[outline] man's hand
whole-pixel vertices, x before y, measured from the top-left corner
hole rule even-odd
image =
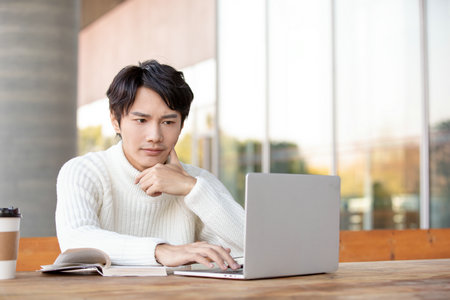
[[[151,196],[155,197],[165,193],[175,195],[187,195],[192,189],[196,183],[196,179],[188,174],[183,168],[174,149],[172,149],[169,155],[168,161],[164,164],[158,164],[141,172],[139,176],[136,179],[135,183],[139,185],[141,189]]]
[[[233,269],[237,269],[240,267],[233,259],[230,255],[231,249],[209,244],[206,242],[197,242],[195,243],[177,246],[166,244],[157,245],[155,252],[155,257],[159,263],[166,266],[173,267],[191,263],[200,263],[210,268],[214,267],[213,262],[215,262],[223,271],[229,267]]]

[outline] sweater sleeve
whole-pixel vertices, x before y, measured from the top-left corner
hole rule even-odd
[[[244,210],[241,205],[236,202],[223,184],[212,174],[205,170],[201,170],[200,174],[196,176],[197,182],[193,189],[185,198],[186,205],[198,216],[201,221],[198,234],[199,239],[213,244],[217,244],[228,247],[232,250],[231,255],[235,257],[243,256],[244,226]]]
[[[101,228],[99,217],[100,209],[103,204],[103,195],[109,193],[104,172],[88,159],[79,157],[69,161],[60,170],[57,181],[57,206],[55,215],[58,240],[62,251],[72,248],[88,247],[101,249],[109,255],[113,264],[124,265],[149,265],[158,264],[155,259],[155,247],[166,241],[155,238],[130,236],[107,230]]]

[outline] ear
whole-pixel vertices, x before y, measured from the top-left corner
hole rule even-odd
[[[116,133],[119,134],[121,133],[120,126],[120,125],[113,112],[110,112],[110,115],[111,123]]]
[[[184,127],[184,123],[185,125],[186,117],[183,121],[182,119],[180,131],[181,134],[181,132]]]

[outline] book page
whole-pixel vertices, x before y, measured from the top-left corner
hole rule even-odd
[[[108,267],[112,264],[111,263],[109,256],[104,252],[98,249],[92,248],[75,248],[73,249],[69,249],[59,255],[57,259],[55,260],[54,265],[65,264],[99,264]]]
[[[102,268],[101,272],[103,276],[167,276],[168,274],[166,267],[162,266],[114,266],[114,265],[107,268]]]
[[[101,269],[102,271],[102,266],[99,264],[61,264],[57,265],[42,265],[40,270],[37,270],[44,273],[46,273],[67,272],[71,273],[84,274],[102,274]]]

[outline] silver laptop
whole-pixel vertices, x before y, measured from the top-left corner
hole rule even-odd
[[[340,202],[340,180],[339,176],[314,175],[248,173],[246,179],[245,209],[246,213],[243,268],[238,270],[225,270],[218,269],[174,271],[176,275],[239,279],[251,279],[301,275],[333,272],[337,270],[339,257],[339,224]]]

